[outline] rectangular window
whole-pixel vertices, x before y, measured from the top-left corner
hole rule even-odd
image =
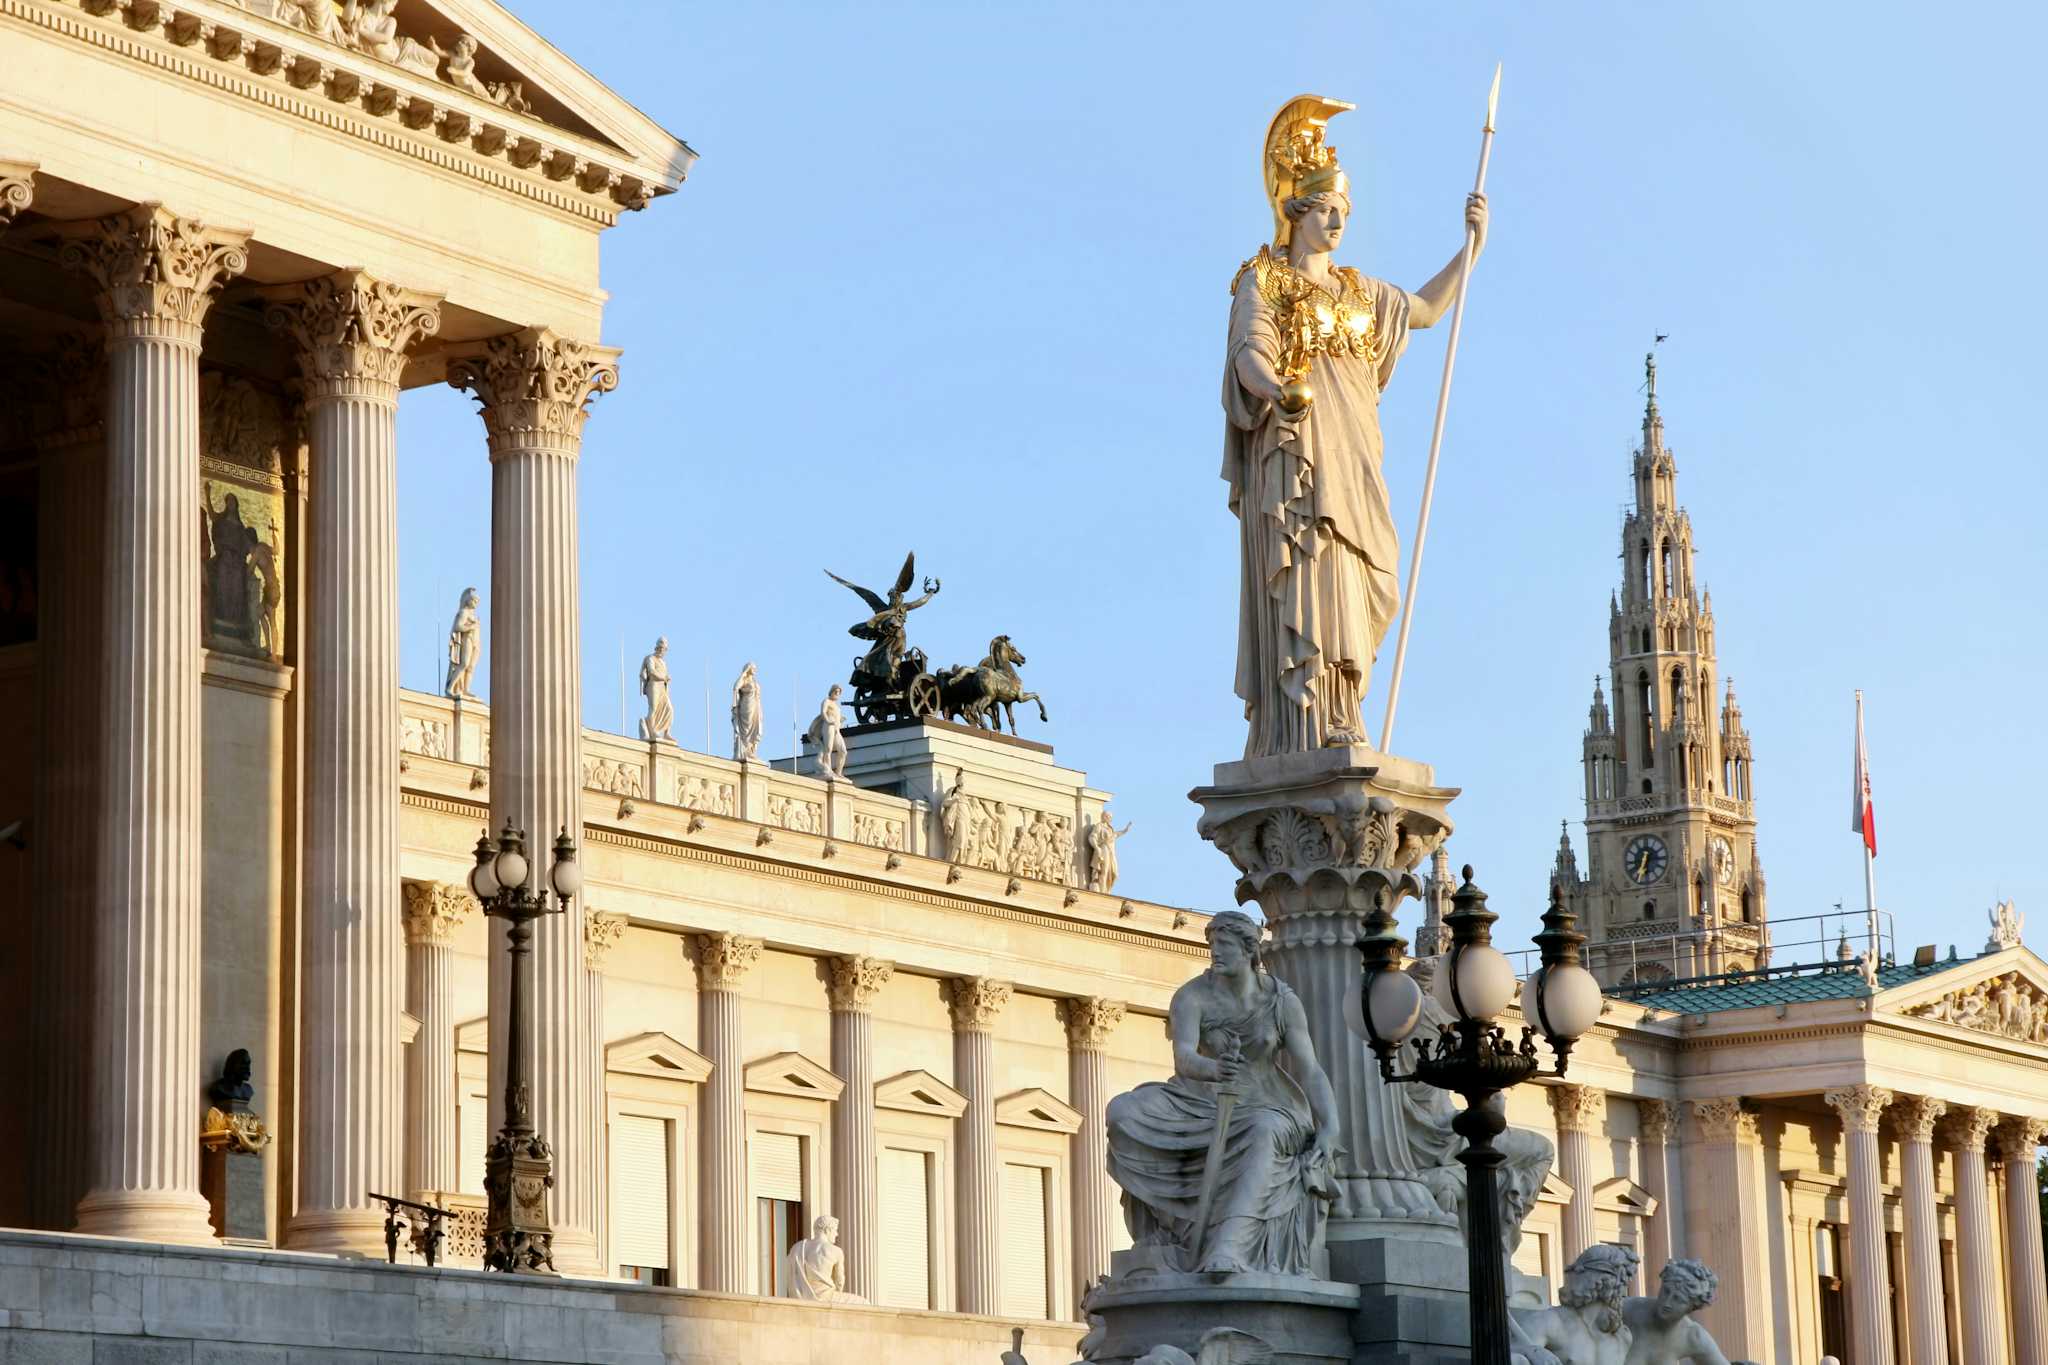
[[[464,1095],[458,1110],[458,1175],[461,1194],[484,1195],[485,1161],[488,1145],[488,1099],[483,1089]]]
[[[881,1259],[878,1302],[886,1306],[915,1309],[932,1308],[930,1237],[931,1198],[930,1159],[926,1152],[893,1148],[882,1149],[879,1174]]]
[[[623,1113],[613,1118],[610,1125],[610,1207],[613,1262],[622,1277],[645,1283],[666,1285],[673,1282],[670,1253],[672,1200],[667,1120]]]
[[[780,1296],[786,1291],[784,1258],[795,1243],[807,1235],[804,1225],[803,1140],[795,1135],[755,1131],[749,1138],[750,1185],[756,1212],[756,1292],[765,1296]]]
[[[1003,1167],[1001,1241],[1004,1316],[1043,1319],[1049,1317],[1049,1271],[1047,1253],[1047,1171],[1042,1167],[1007,1162]]]

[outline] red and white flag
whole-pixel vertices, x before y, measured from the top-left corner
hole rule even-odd
[[[1851,830],[1859,834],[1868,853],[1874,858],[1876,851],[1875,821],[1864,729],[1863,700],[1859,689],[1856,694],[1856,723],[1853,808]]]

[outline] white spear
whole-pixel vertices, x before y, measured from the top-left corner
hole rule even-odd
[[[1389,685],[1387,707],[1380,737],[1381,751],[1392,752],[1395,717],[1423,555],[1466,295],[1477,244],[1476,233],[1468,227],[1465,238],[1462,268],[1456,288],[1440,393],[1436,408],[1421,504],[1404,596],[1395,659]],[[1498,63],[1489,94],[1474,193],[1483,193],[1493,136],[1501,69]]]

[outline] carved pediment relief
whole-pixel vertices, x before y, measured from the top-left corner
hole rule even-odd
[[[845,1082],[828,1069],[794,1051],[772,1055],[748,1065],[744,1072],[744,1086],[746,1090],[826,1101],[836,1101],[844,1090]]]
[[[664,1031],[650,1031],[609,1044],[604,1051],[607,1071],[694,1084],[705,1082],[713,1072],[714,1066],[708,1059]]]
[[[1909,1017],[1932,1020],[2027,1043],[2048,1045],[2048,991],[2020,972],[2014,971],[1963,985],[1933,999],[1906,1006],[1900,1012]]]
[[[961,1117],[968,1105],[967,1098],[928,1071],[912,1070],[876,1083],[874,1101],[877,1108],[927,1114],[950,1119]]]
[[[999,1124],[1070,1134],[1079,1130],[1085,1119],[1079,1111],[1042,1088],[1032,1088],[998,1099],[995,1105],[995,1117]]]

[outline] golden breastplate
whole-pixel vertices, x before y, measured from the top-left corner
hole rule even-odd
[[[1266,246],[1241,268],[1232,293],[1250,272],[1279,332],[1278,372],[1284,381],[1306,378],[1314,358],[1324,355],[1377,362],[1381,347],[1376,312],[1357,272],[1347,267],[1336,268],[1342,287],[1335,295],[1294,268]]]

